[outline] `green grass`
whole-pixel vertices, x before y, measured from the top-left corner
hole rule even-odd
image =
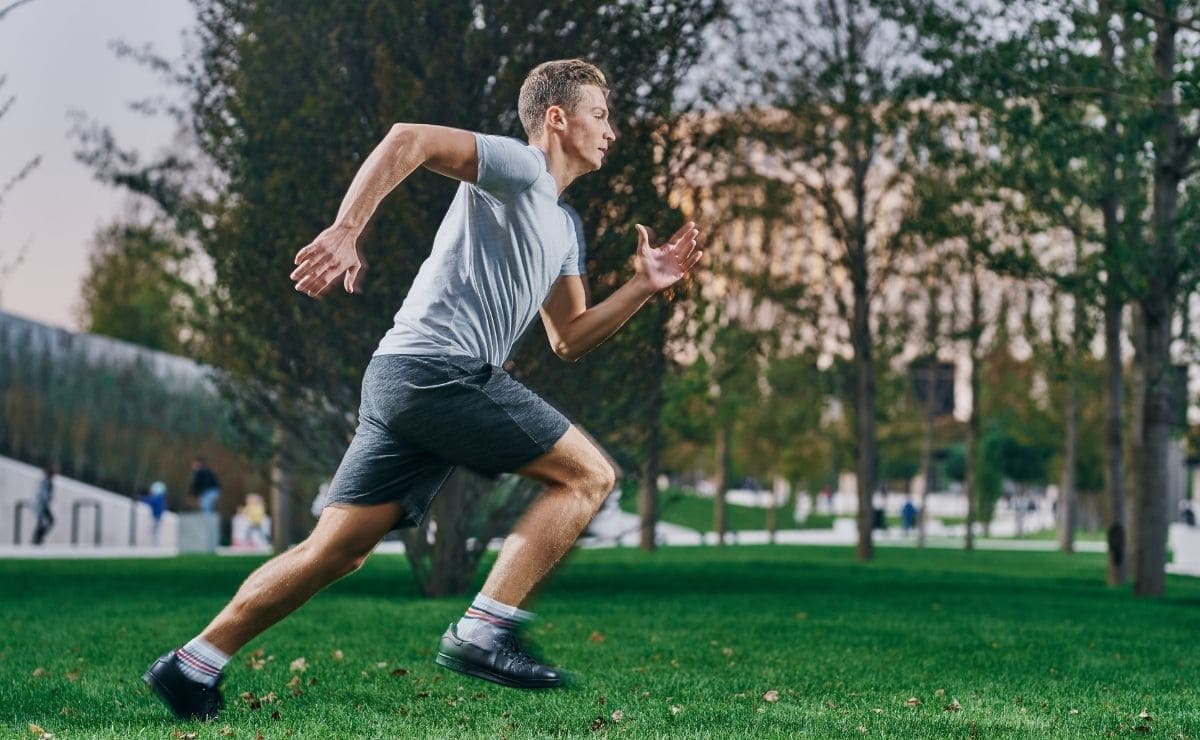
[[[713,532],[713,499],[690,494],[679,489],[668,489],[662,492],[661,501],[660,521],[685,527],[701,532]],[[733,531],[756,530],[767,530],[767,508],[740,506],[727,503],[727,517],[728,528]],[[790,505],[778,508],[777,529],[832,528],[834,516],[814,514],[804,521],[796,522],[793,509]],[[621,510],[631,514],[637,512],[636,490],[622,496],[620,503]]]
[[[259,561],[248,558],[191,557],[157,561],[0,561],[0,737],[30,737],[31,722],[62,738],[164,738],[193,731],[199,738],[494,737],[743,737],[1034,738],[1130,736],[1200,737],[1196,676],[1200,675],[1200,581],[1171,576],[1165,600],[1141,600],[1102,585],[1103,557],[1079,554],[881,549],[873,563],[858,565],[847,548],[673,548],[649,555],[633,550],[584,551],[573,557],[541,598],[534,637],[544,654],[579,674],[579,685],[559,692],[519,692],[468,679],[434,666],[431,656],[439,633],[461,612],[466,599],[418,599],[402,557],[375,555],[362,571],[334,586],[233,659],[225,685],[228,708],[214,725],[173,721],[139,681],[140,673],[157,654],[196,633]],[[309,666],[293,696],[289,663],[303,656]],[[280,699],[253,710],[239,695],[273,693]],[[255,648],[267,662],[257,671],[246,664]]]

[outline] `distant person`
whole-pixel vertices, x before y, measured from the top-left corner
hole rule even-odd
[[[905,535],[909,534],[916,526],[918,514],[918,509],[911,498],[906,498],[905,502],[901,510],[902,528]]]
[[[189,493],[196,501],[200,511],[214,514],[217,510],[217,503],[220,496],[220,482],[203,457],[197,456],[192,464],[193,474]]]
[[[159,545],[160,528],[162,519],[167,507],[167,485],[162,481],[154,481],[147,492],[137,498],[151,509],[151,544],[155,546]]]
[[[45,536],[55,523],[55,519],[51,510],[54,488],[54,478],[58,472],[55,463],[50,463],[43,468],[44,476],[39,485],[35,500],[35,511],[37,520],[33,537],[33,544],[38,545],[42,544]]]
[[[1196,514],[1191,501],[1185,500],[1180,501],[1180,515],[1181,521],[1190,527],[1196,526]]]
[[[269,541],[269,525],[270,519],[267,515],[264,498],[258,493],[249,493],[246,497],[243,513],[247,520],[248,525],[246,534],[248,545],[258,548],[264,547]]]

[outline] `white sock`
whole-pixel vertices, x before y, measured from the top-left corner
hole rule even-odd
[[[531,620],[535,615],[511,605],[504,604],[479,592],[455,628],[460,639],[471,640],[483,630],[502,631],[510,631]]]
[[[195,681],[203,683],[211,687],[216,685],[220,679],[222,670],[231,658],[222,652],[210,643],[200,637],[196,637],[181,648],[175,651],[177,662],[182,672],[188,677]]]

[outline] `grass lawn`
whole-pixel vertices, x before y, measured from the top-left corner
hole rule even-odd
[[[193,635],[260,560],[202,556],[154,561],[0,561],[0,737],[31,738],[31,723],[60,738],[198,738],[499,737],[596,736],[618,737],[1029,738],[1132,736],[1200,738],[1200,580],[1170,577],[1165,600],[1141,600],[1102,585],[1102,555],[881,549],[874,563],[858,565],[847,548],[767,547],[673,548],[649,555],[633,550],[583,551],[571,559],[537,605],[541,616],[531,634],[544,653],[581,677],[572,689],[527,693],[469,679],[436,667],[431,658],[439,634],[463,609],[465,599],[418,599],[403,557],[379,555],[233,658],[225,685],[227,709],[210,725],[174,721],[141,683],[140,674],[155,655]],[[239,695],[247,693],[272,700],[255,709]],[[289,670],[302,657],[306,671]]]
[[[660,521],[682,526],[701,532],[713,532],[713,499],[693,495],[678,489],[666,489],[661,494]],[[728,530],[737,531],[767,529],[767,508],[740,506],[727,503]],[[778,508],[777,529],[827,528],[832,528],[834,516],[830,515],[814,514],[804,521],[797,524],[791,505]],[[623,495],[620,501],[621,510],[630,513],[637,513],[636,489]]]

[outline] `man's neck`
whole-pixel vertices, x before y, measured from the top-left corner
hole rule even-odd
[[[569,158],[558,144],[557,140],[549,137],[545,137],[530,142],[531,145],[539,149],[546,155],[547,169],[556,182],[558,191],[560,195],[574,180],[584,173],[574,166]]]

